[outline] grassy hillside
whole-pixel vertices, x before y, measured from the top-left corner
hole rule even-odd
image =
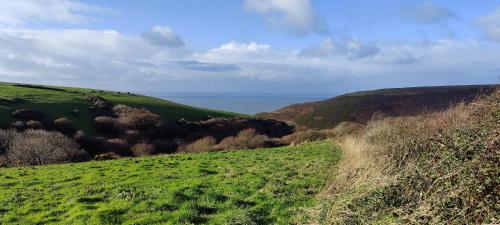
[[[181,224],[185,223],[232,224],[290,224],[294,219],[294,215],[300,208],[313,205],[315,194],[322,188],[329,168],[339,157],[338,152],[332,150],[332,145],[327,142],[317,142],[302,146],[239,151],[187,154],[71,164],[0,169],[0,224]]]
[[[490,93],[495,87],[495,85],[470,85],[466,86],[454,86],[424,87],[385,89],[370,91],[357,92],[343,95],[330,99],[322,101],[309,103],[292,105],[274,112],[258,114],[262,117],[279,119],[293,121],[304,127],[320,129],[332,128],[341,122],[348,121],[365,122],[371,119],[374,115],[393,116],[410,116],[417,115],[422,113],[440,111],[448,108],[452,105],[463,101],[468,102],[472,100],[478,95],[484,93]]]
[[[210,115],[216,117],[232,117],[239,114],[192,107],[163,100],[156,98],[132,94],[98,90],[78,88],[58,87],[48,87],[48,89],[39,89],[40,86],[30,87],[21,87],[14,84],[0,82],[0,99],[22,98],[24,103],[8,104],[2,104],[0,101],[0,122],[9,123],[15,120],[9,115],[14,109],[27,108],[42,111],[48,115],[50,119],[56,119],[63,116],[72,120],[77,127],[82,129],[87,132],[92,133],[91,121],[93,119],[87,108],[93,104],[86,98],[89,96],[99,96],[104,98],[114,104],[124,104],[135,107],[144,107],[166,119],[175,120],[182,118],[189,120],[198,120]],[[70,114],[75,109],[80,110],[80,116],[76,117]]]

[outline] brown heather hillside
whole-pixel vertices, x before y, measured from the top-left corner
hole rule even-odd
[[[411,116],[440,111],[442,111],[458,103],[469,103],[482,94],[490,94],[498,85],[467,85],[465,86],[450,86],[420,87],[385,89],[357,92],[343,95],[326,100],[308,103],[291,105],[273,112],[257,114],[261,117],[292,121],[303,127],[318,129],[323,129],[332,128],[342,122],[366,122],[370,120],[375,116]]]

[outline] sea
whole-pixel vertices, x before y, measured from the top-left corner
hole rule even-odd
[[[251,115],[262,112],[270,112],[292,104],[309,102],[322,100],[334,97],[332,94],[252,94],[230,93],[173,93],[157,92],[155,93],[144,93],[144,94],[171,101],[191,106],[234,112]]]

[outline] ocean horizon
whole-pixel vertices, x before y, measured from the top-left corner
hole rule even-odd
[[[251,115],[262,112],[270,112],[292,104],[301,103],[323,100],[337,96],[334,94],[265,94],[257,93],[253,94],[232,93],[201,93],[191,92],[179,93],[157,92],[144,93],[144,94],[162,99],[196,107],[208,108],[210,109],[227,111]]]

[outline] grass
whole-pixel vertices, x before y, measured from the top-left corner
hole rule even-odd
[[[0,224],[244,224],[291,224],[300,209],[314,205],[315,201],[314,197],[324,185],[328,170],[339,158],[339,152],[335,151],[329,142],[316,142],[301,146],[250,150],[186,154],[70,164],[0,169]]]
[[[124,104],[135,107],[144,107],[159,115],[164,119],[176,121],[182,118],[189,120],[199,120],[208,116],[221,117],[231,117],[238,116],[241,114],[198,108],[184,105],[152,97],[107,91],[80,88],[58,87],[53,87],[60,90],[51,90],[14,86],[14,84],[0,82],[0,98],[22,98],[26,102],[19,104],[0,104],[0,122],[9,123],[15,121],[9,114],[16,109],[27,108],[38,110],[45,113],[53,120],[62,117],[66,117],[70,119],[74,122],[75,126],[89,133],[94,133],[91,123],[93,119],[88,109],[92,103],[86,99],[89,96],[100,96],[110,101],[114,104]],[[78,109],[81,113],[77,117],[70,114],[74,109]]]

